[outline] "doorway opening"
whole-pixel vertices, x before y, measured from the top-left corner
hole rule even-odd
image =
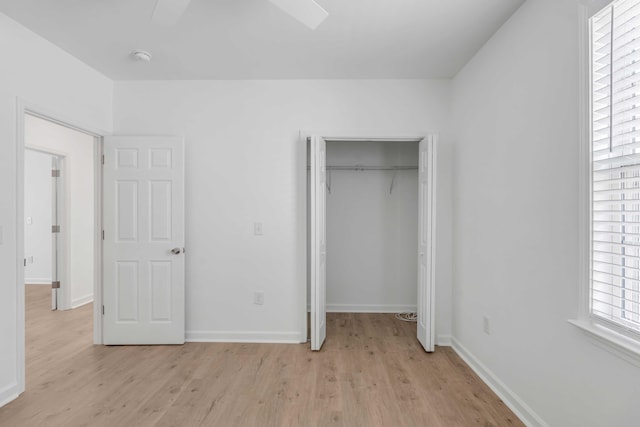
[[[330,138],[315,136],[309,138],[308,223],[308,239],[309,245],[307,303],[309,308],[308,327],[312,350],[319,350],[327,336],[333,333],[339,334],[351,324],[376,323],[391,325],[397,333],[412,333],[427,351],[434,351],[433,261],[435,256],[433,232],[435,224],[435,137],[405,138]],[[416,313],[416,323],[409,325],[395,318],[394,313]],[[356,326],[351,335],[358,334]]]
[[[58,155],[48,152],[25,147],[24,158],[25,179],[24,184],[24,210],[25,218],[24,225],[25,229],[24,238],[24,268],[25,274],[24,281],[26,288],[33,288],[33,294],[45,294],[35,290],[35,286],[51,288],[51,310],[60,310],[67,309],[66,301],[60,288],[61,276],[65,275],[64,267],[66,256],[67,238],[67,224],[62,234],[61,224],[64,218],[65,195],[63,191],[65,186],[62,182],[66,174],[64,167],[64,156]]]
[[[17,267],[17,329],[18,390],[21,394],[26,388],[26,372],[31,365],[28,359],[63,357],[60,352],[68,351],[82,345],[102,344],[102,322],[101,315],[102,293],[102,248],[101,241],[102,219],[102,131],[62,118],[55,112],[45,111],[18,98],[17,105],[16,147],[17,159],[16,217],[17,248],[15,253],[24,260]],[[26,198],[33,196],[29,188],[32,170],[28,163],[30,157],[37,157],[42,154],[41,160],[47,171],[36,169],[48,183],[40,190],[49,196],[51,205],[42,209],[31,207]],[[78,293],[68,285],[74,276],[71,268],[79,263],[72,255],[72,241],[82,231],[79,240],[90,245],[90,258],[86,261],[91,267],[88,279],[81,281]],[[78,210],[72,198],[74,191],[72,183],[90,187],[91,193],[82,195],[92,207],[87,211]],[[82,148],[90,153],[79,166],[73,149],[54,145],[60,141],[79,141],[83,143]],[[47,227],[50,234],[34,245],[25,245],[29,228],[37,225]],[[35,276],[27,267],[39,262],[41,266],[46,267],[48,258],[51,275]],[[29,285],[29,280],[39,278],[48,285]],[[54,219],[54,183],[55,183],[58,217]],[[53,233],[57,238],[57,257],[54,257]],[[48,204],[46,195],[40,197],[36,196],[38,203]],[[77,224],[88,220],[91,225],[87,229]],[[52,310],[54,299],[52,285],[56,286],[55,298],[56,310]],[[90,174],[79,173],[84,168],[89,168]],[[44,255],[35,255],[39,249],[45,249]],[[88,340],[79,337],[81,328]],[[67,321],[58,322],[63,316]],[[60,287],[53,283],[60,281]],[[51,163],[47,164],[47,155]]]
[[[26,286],[49,286],[51,290],[51,310],[69,310],[93,302],[96,273],[95,258],[96,213],[95,208],[95,169],[94,160],[97,144],[93,136],[26,113],[25,119],[24,186],[24,256],[25,276],[24,281]]]

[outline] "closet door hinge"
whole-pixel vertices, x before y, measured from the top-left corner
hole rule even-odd
[[[52,233],[60,233],[61,230],[60,225],[52,225]]]
[[[105,163],[105,157],[103,153],[101,156],[101,164],[104,165]]]
[[[60,170],[57,170],[55,169],[51,171],[51,176],[55,178],[60,177]]]
[[[52,281],[52,289],[59,289],[60,287],[60,281]]]
[[[102,315],[106,314],[105,313],[105,309],[103,304],[102,306]]]
[[[105,234],[104,230],[102,230],[102,231],[102,239],[104,242]]]

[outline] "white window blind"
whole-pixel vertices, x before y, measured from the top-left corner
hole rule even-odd
[[[592,114],[592,160],[591,227],[592,233],[591,264],[590,311],[592,316],[624,330],[640,333],[640,0],[619,0],[591,18]]]

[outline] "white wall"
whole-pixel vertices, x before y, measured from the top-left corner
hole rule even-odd
[[[66,263],[68,265],[67,280],[60,285],[70,290],[70,302],[72,308],[93,301],[94,277],[94,214],[94,140],[92,136],[27,114],[25,122],[25,146],[35,148],[64,156],[64,164],[61,177],[67,190],[61,200],[67,213],[68,223],[60,226],[67,228],[68,248],[63,256],[69,257]]]
[[[24,255],[27,260],[23,281],[27,284],[46,284],[51,285],[52,277],[52,179],[51,175],[52,165],[52,155],[32,150],[25,150],[24,195]]]
[[[455,347],[488,369],[508,389],[529,406],[532,413],[551,426],[635,426],[640,418],[640,407],[636,401],[640,391],[640,369],[592,343],[583,333],[566,321],[577,316],[578,300],[578,264],[578,3],[574,0],[531,0],[526,2],[453,81],[453,110],[457,136],[454,148],[454,306],[453,329]],[[491,335],[483,333],[483,318],[490,317]]]
[[[22,254],[18,254],[18,242],[17,221],[22,222],[22,200],[16,202],[17,182],[17,164],[22,161],[22,154],[16,151],[16,100],[20,98],[59,117],[99,129],[110,130],[112,123],[112,112],[113,82],[4,15],[0,13],[0,51],[2,55],[2,64],[0,68],[0,138],[3,154],[0,158],[0,200],[5,201],[0,206],[0,223],[2,238],[0,245],[0,289],[2,296],[0,304],[0,405],[22,391],[24,377],[19,368],[18,359],[23,338],[16,334],[16,327],[21,321],[18,317],[17,306],[22,303],[22,286],[18,284],[18,272],[22,267]]]
[[[418,188],[418,169],[397,172],[392,193],[390,188],[394,171],[329,171],[331,192],[327,194],[327,311],[395,312],[402,311],[415,311],[417,300]],[[328,142],[327,147],[327,165],[418,166],[418,143],[360,143]]]
[[[117,134],[173,134],[186,136],[187,312],[187,338],[209,339],[300,340],[306,278],[305,246],[306,234],[305,200],[306,195],[305,144],[298,139],[299,130],[319,130],[336,132],[362,130],[365,134],[378,131],[440,131],[443,145],[442,210],[438,238],[443,240],[438,267],[438,332],[445,337],[450,334],[450,260],[447,250],[450,233],[447,197],[450,168],[447,163],[449,104],[449,81],[337,81],[228,81],[118,82],[115,91],[115,129]],[[265,291],[265,305],[258,306],[252,303],[254,290]],[[253,222],[264,223],[264,236],[253,236]]]

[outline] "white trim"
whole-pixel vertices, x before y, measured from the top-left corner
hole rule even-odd
[[[103,286],[103,242],[102,238],[103,222],[103,168],[102,159],[104,151],[104,142],[102,136],[94,136],[95,140],[94,145],[94,182],[94,197],[96,204],[94,207],[94,228],[96,234],[94,238],[94,265],[93,314],[93,326],[94,344],[99,345],[103,344],[103,325],[102,310],[103,296],[102,292]]]
[[[510,389],[491,371],[483,364],[453,336],[451,339],[453,349],[460,357],[491,389],[515,414],[524,424],[530,427],[548,427],[548,424],[538,415],[515,393]]]
[[[74,309],[87,304],[93,302],[93,296],[94,295],[90,294],[79,298],[73,299],[71,302],[71,308]]]
[[[452,346],[452,339],[451,335],[437,335],[435,343],[435,345],[440,346],[445,346],[449,347]]]
[[[28,101],[18,97],[18,104],[21,109],[31,115],[83,133],[91,136],[100,138],[104,136],[110,135],[110,133],[103,129],[97,128],[84,123],[79,122],[63,115],[58,112],[46,108],[29,102]]]
[[[589,18],[593,16],[612,3],[615,0],[580,0],[578,1],[581,12],[584,11],[585,15]]]
[[[579,155],[578,182],[578,243],[579,267],[578,278],[578,294],[579,298],[578,317],[585,320],[588,316],[589,308],[589,290],[591,279],[591,202],[591,152],[590,148],[591,120],[590,106],[591,102],[590,83],[590,38],[588,20],[589,6],[582,4],[579,7],[579,68],[578,80],[579,84],[578,108],[579,114],[579,132],[578,151]]]
[[[288,332],[274,332],[252,331],[186,331],[185,337],[187,342],[212,342],[235,343],[270,343],[293,344],[298,344],[306,341],[306,330],[303,339],[301,338],[300,333],[296,331]]]
[[[409,304],[401,305],[403,304],[327,304],[326,309],[327,312],[342,313],[391,313],[414,312],[417,310],[417,306]]]
[[[52,283],[52,279],[50,278],[26,278],[25,276],[24,280],[24,284],[27,285],[49,285],[49,287]]]
[[[25,377],[26,366],[25,319],[26,306],[25,308],[24,261],[24,164],[25,114],[26,108],[24,103],[20,98],[16,98],[16,108],[15,112],[16,128],[15,132],[16,160],[16,267],[17,290],[16,288],[16,314],[17,318],[16,323],[16,333],[17,395],[25,391],[26,378]]]
[[[636,340],[618,333],[613,330],[594,322],[582,320],[569,320],[568,322],[577,327],[586,334],[592,343],[612,354],[640,367],[640,343]]]
[[[14,383],[0,390],[0,408],[12,401],[16,399],[22,391],[19,387],[18,383]]]

